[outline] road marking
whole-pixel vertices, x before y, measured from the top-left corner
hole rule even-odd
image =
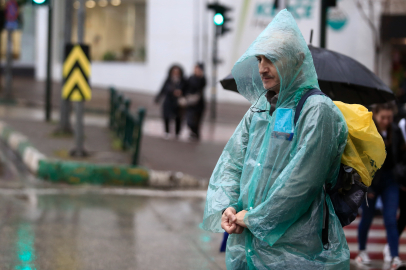
[[[101,188],[94,187],[90,188],[59,188],[61,189],[53,188],[41,188],[19,189],[0,189],[0,195],[7,195],[11,196],[20,195],[30,195],[34,194],[39,196],[50,195],[68,194],[73,195],[83,195],[87,194],[104,195],[116,195],[139,196],[152,197],[175,198],[198,198],[205,199],[207,191],[201,190],[171,190],[167,191],[163,190],[138,189],[130,188]]]
[[[369,231],[368,237],[368,241],[366,249],[371,259],[376,260],[383,260],[383,254],[382,252],[386,243],[386,231],[382,217],[375,217]],[[354,259],[358,254],[358,245],[357,241],[358,231],[358,226],[361,218],[357,218],[351,225],[344,228],[344,232],[347,240],[350,252],[351,259]],[[403,233],[400,240],[399,251],[399,255],[401,259],[406,260],[406,233]]]

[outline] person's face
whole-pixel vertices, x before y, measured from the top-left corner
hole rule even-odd
[[[382,109],[384,110],[380,110],[378,113],[374,114],[374,118],[378,127],[379,130],[382,131],[386,131],[390,125],[393,121],[393,112],[392,110],[388,110]]]
[[[256,57],[258,61],[259,71],[263,84],[264,88],[268,90],[269,89],[279,84],[280,83],[280,79],[278,75],[277,70],[273,63],[267,58],[263,55],[258,55]],[[271,89],[274,91],[279,94],[280,86],[279,87],[275,87],[275,89]]]
[[[173,70],[171,72],[171,77],[174,78],[180,78],[181,74],[180,70],[178,69],[180,68],[173,68]]]
[[[194,72],[195,76],[200,77],[204,76],[203,75],[203,72],[201,68],[199,66],[195,66]]]

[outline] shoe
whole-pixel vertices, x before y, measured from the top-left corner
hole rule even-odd
[[[391,265],[391,269],[397,269],[401,266],[403,265],[403,264],[399,257],[398,258],[397,256],[393,258]]]
[[[390,245],[386,244],[383,251],[384,262],[391,262],[392,260],[392,258],[390,252],[389,246]]]
[[[359,264],[364,264],[362,265],[369,264],[371,263],[371,258],[370,260],[368,253],[364,250],[365,251],[360,251],[358,255],[355,259],[355,261]]]
[[[170,140],[171,139],[171,135],[169,133],[165,133],[163,137],[164,140]]]

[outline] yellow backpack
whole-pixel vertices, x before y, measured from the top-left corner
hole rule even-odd
[[[356,104],[348,104],[338,101],[333,102],[341,111],[347,123],[348,131],[347,145],[342,156],[341,163],[355,169],[361,178],[361,180],[366,186],[370,186],[373,178],[377,170],[380,169],[384,162],[386,157],[385,145],[381,136],[378,131],[372,118],[372,112],[369,112],[364,106]]]

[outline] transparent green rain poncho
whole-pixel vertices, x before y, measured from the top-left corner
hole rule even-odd
[[[296,127],[293,122],[296,105],[304,93],[314,88],[319,88],[312,57],[305,41],[292,15],[284,9],[273,20],[254,42],[234,66],[232,73],[237,83],[239,92],[253,104],[259,100],[255,107],[269,110],[270,106],[263,94],[265,90],[260,77],[256,55],[264,55],[273,62],[277,69],[281,83],[276,110],[271,116],[269,112],[255,113],[249,110],[240,123],[225,148],[215,168],[209,184],[202,228],[214,232],[223,232],[221,225],[222,211],[228,207],[234,207],[236,211],[247,210],[244,220],[248,228],[241,234],[231,234],[228,240],[226,254],[227,269],[293,269],[297,270],[334,269],[340,270],[349,269],[349,251],[343,230],[328,196],[327,203],[330,211],[329,222],[329,248],[324,249],[321,238],[323,220],[324,184],[335,184],[341,157],[346,143],[347,127],[342,114],[329,98],[322,96],[310,96],[303,108]]]

